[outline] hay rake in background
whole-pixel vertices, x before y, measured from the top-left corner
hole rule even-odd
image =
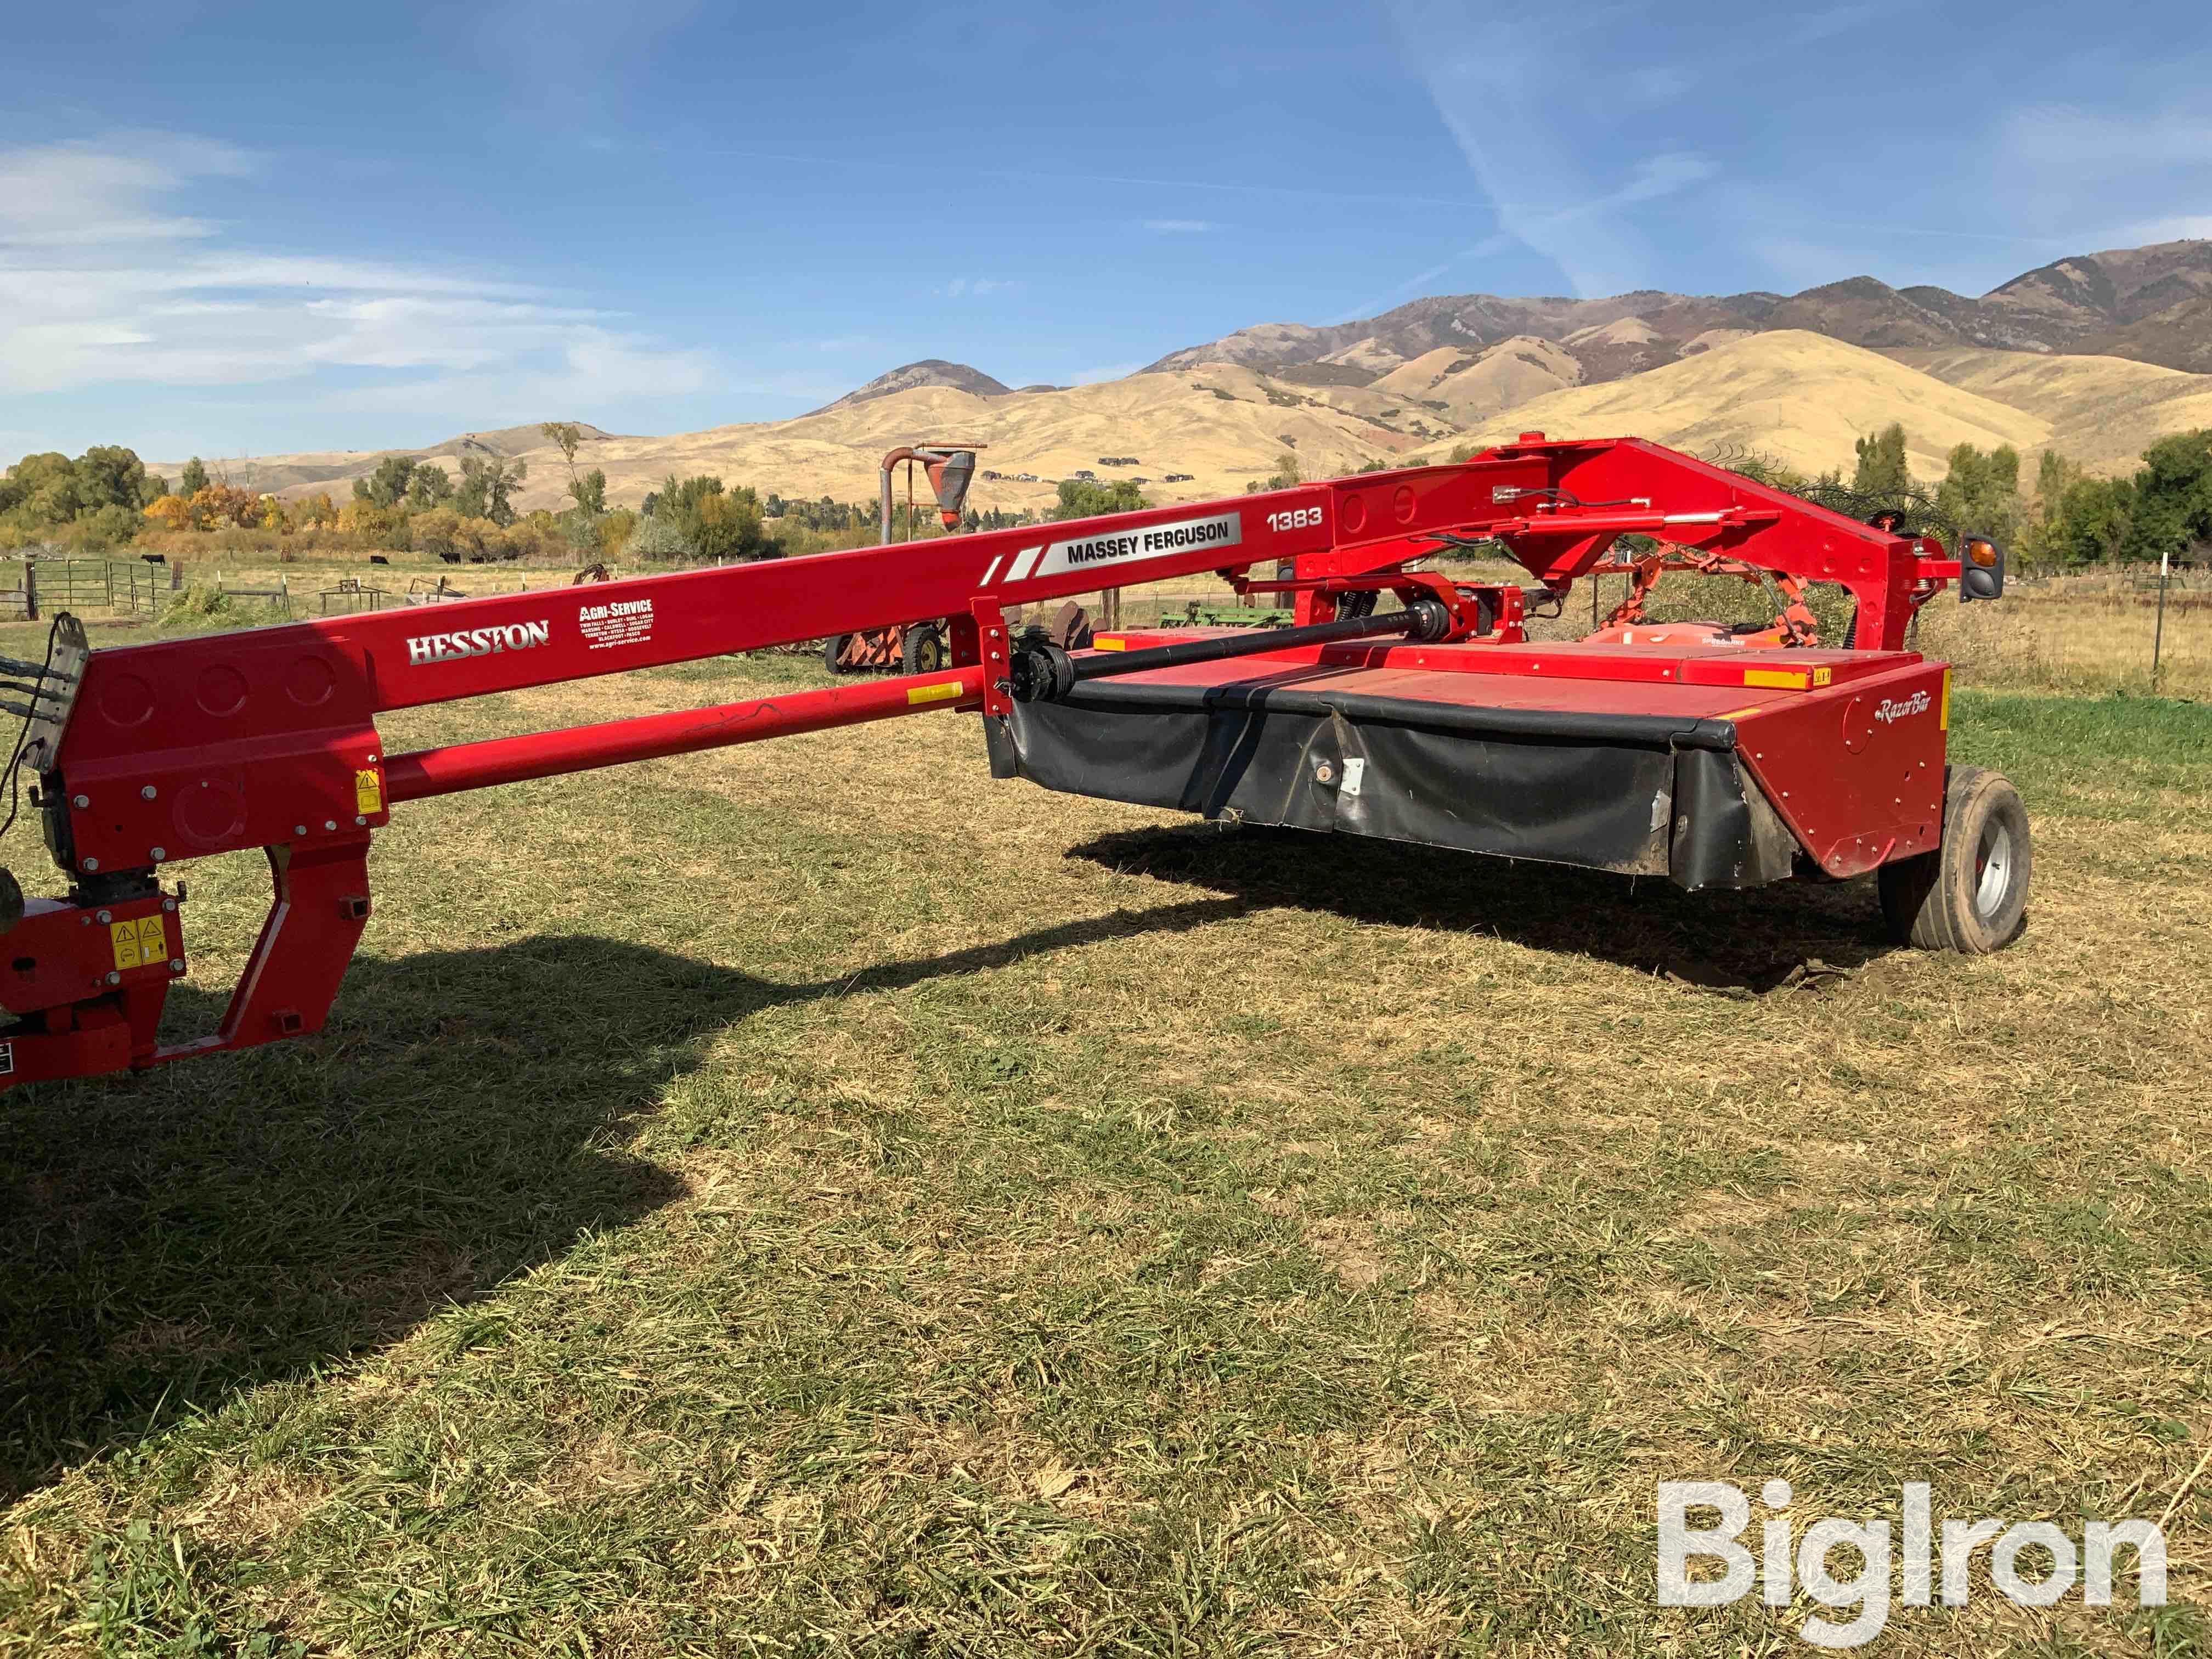
[[[26,769],[65,895],[30,900],[1,872],[0,998],[16,1022],[0,1034],[0,1085],[146,1067],[319,1030],[371,914],[370,842],[395,807],[442,793],[899,716],[954,711],[980,714],[993,776],[1222,817],[1663,877],[1688,890],[1874,875],[1891,931],[1921,945],[1976,952],[2003,945],[2021,925],[2029,881],[2028,824],[2016,793],[1996,775],[1946,765],[1949,669],[1903,648],[1910,618],[1954,581],[1970,600],[2001,593],[2004,559],[1990,541],[1897,534],[1638,440],[1553,441],[1534,433],[1460,463],[1358,476],[1219,501],[92,651],[74,618],[57,621],[45,662],[4,664],[23,726],[8,782]],[[948,659],[939,669],[585,726],[390,754],[374,725],[382,712],[942,617]],[[1841,584],[1856,604],[1854,649],[1707,629],[1694,638],[1531,643],[1522,628],[1530,602],[1554,610],[1625,534],[1786,578]],[[265,850],[275,891],[265,924],[216,1031],[179,1043],[157,1036],[167,986],[187,968],[175,864],[247,848]],[[1212,571],[1248,598],[1291,599],[1291,628],[1103,632],[1088,650],[1009,628],[1010,609]],[[1529,580],[1466,583],[1416,565],[1442,546],[1479,538],[1504,546]]]

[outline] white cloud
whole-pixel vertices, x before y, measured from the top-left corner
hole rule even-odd
[[[222,224],[166,209],[207,179],[249,176],[259,163],[240,150],[186,136],[135,134],[99,141],[0,149],[0,392],[62,392],[106,382],[237,386],[305,378],[329,370],[378,370],[393,377],[368,393],[346,392],[347,400],[416,406],[501,388],[503,406],[520,388],[558,405],[694,392],[708,382],[712,364],[703,353],[673,349],[622,325],[620,314],[568,302],[538,287],[490,276],[382,261],[225,246]]]
[[[2212,121],[2198,112],[2168,110],[2118,115],[2060,105],[2039,105],[2013,111],[2002,123],[2000,142],[2005,154],[2016,163],[2032,167],[2055,167],[2069,172],[2164,167],[2203,167],[2212,156]]]
[[[1715,176],[1714,163],[1688,150],[1656,153],[1633,163],[1624,179],[1597,177],[1577,158],[1587,137],[1588,118],[1558,92],[1565,51],[1550,18],[1523,26],[1468,0],[1395,0],[1391,9],[1407,69],[1426,87],[1439,118],[1493,205],[1498,231],[1551,258],[1577,295],[1586,297],[1640,287],[1650,262],[1644,241],[1623,209],[1684,191]],[[1479,240],[1454,257],[1452,263],[1498,250],[1495,236]],[[1576,22],[1584,30],[1607,23],[1608,8],[1580,13]],[[1452,53],[1435,51],[1436,41],[1479,40],[1480,47]]]
[[[1150,232],[1164,234],[1196,234],[1211,232],[1220,228],[1215,222],[1203,220],[1168,218],[1143,221],[1143,228]]]
[[[206,220],[159,212],[155,204],[195,178],[243,175],[252,169],[246,154],[226,144],[174,134],[121,134],[100,144],[66,142],[0,149],[0,249],[171,240],[211,236],[216,228]]]
[[[952,299],[991,297],[996,295],[1017,296],[1026,291],[1026,282],[1019,279],[956,277],[937,292],[940,296]]]

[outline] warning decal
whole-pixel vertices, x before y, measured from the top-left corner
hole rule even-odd
[[[162,915],[155,914],[134,921],[118,921],[109,924],[115,968],[119,970],[167,962],[168,954]]]
[[[380,775],[374,769],[362,769],[356,771],[356,811],[362,816],[375,815],[383,810]]]

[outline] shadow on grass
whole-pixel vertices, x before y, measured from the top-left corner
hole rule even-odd
[[[884,963],[830,981],[784,985],[629,943],[591,937],[532,938],[495,950],[356,960],[328,1030],[312,1039],[179,1064],[138,1077],[23,1089],[0,1097],[0,1502],[56,1477],[69,1467],[257,1384],[294,1376],[395,1339],[428,1314],[562,1254],[585,1231],[623,1226],[683,1194],[678,1176],[628,1151],[632,1121],[659,1106],[673,1081],[697,1068],[718,1033],[765,1009],[1004,966],[1057,950],[1196,927],[1244,912],[1244,901],[1222,897],[1085,920],[941,956]],[[218,999],[180,984],[172,997],[179,1024],[211,1030]]]
[[[1572,866],[1506,860],[1407,843],[1259,826],[1224,827],[1202,823],[1110,833],[1071,849],[1067,856],[1232,896],[1252,908],[1295,907],[1329,911],[1364,923],[1479,932],[1544,951],[1590,957],[1729,994],[1754,995],[1856,969],[1894,950],[1882,932],[1872,883],[1787,883],[1741,891],[1685,892],[1663,878],[1630,878]]]

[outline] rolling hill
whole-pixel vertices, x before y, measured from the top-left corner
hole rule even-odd
[[[1263,324],[1172,352],[1126,379],[1074,387],[1008,386],[971,366],[933,357],[900,366],[805,416],[667,435],[625,437],[587,426],[579,465],[606,471],[611,501],[633,504],[672,473],[709,472],[788,497],[866,499],[874,493],[878,457],[894,445],[937,437],[986,445],[972,501],[978,507],[1039,508],[1077,471],[1143,478],[1152,498],[1169,501],[1239,493],[1289,451],[1311,477],[1395,459],[1428,458],[1532,428],[1564,434],[1638,434],[1704,453],[1757,450],[1813,471],[1850,463],[1854,439],[1897,419],[1907,427],[1915,471],[1938,478],[1955,443],[2058,450],[2101,472],[2123,471],[2155,437],[2212,422],[2212,240],[2185,241],[2069,258],[2025,273],[1978,298],[1856,277],[1786,295],[1761,292],[1703,297],[1650,290],[1590,300],[1461,295],[1420,299],[1374,318],[1325,325]],[[568,471],[533,425],[467,434],[404,453],[457,470],[467,453],[520,457],[530,464],[522,507],[560,506]],[[346,492],[389,451],[274,456],[226,464],[231,483],[287,496]]]
[[[1697,342],[1717,331],[1804,331],[1882,350],[1971,345],[2002,350],[2118,356],[2196,372],[2212,370],[2212,240],[2191,240],[2069,257],[2021,274],[1977,299],[1929,285],[1895,289],[1869,276],[1850,277],[1786,296],[1758,290],[1723,296],[1694,296],[1655,290],[1584,300],[1471,295],[1419,299],[1375,318],[1318,327],[1281,323],[1256,325],[1166,355],[1152,369],[1180,370],[1217,361],[1235,362],[1289,380],[1363,386],[1444,347],[1472,354],[1520,335],[1554,343],[1577,360],[1583,384],[1624,379],[1692,354]]]
[[[2045,445],[2051,422],[2027,409],[1938,379],[1875,352],[1800,330],[1759,333],[1723,343],[1630,379],[1552,392],[1473,427],[1460,441],[1498,442],[1528,429],[1559,435],[1638,435],[1702,454],[1752,449],[1811,472],[1850,462],[1855,439],[1895,419],[1903,421],[1910,440],[1909,459],[1915,473],[1940,478],[1951,447],[1964,441],[1984,449],[2008,443],[2025,453]]]

